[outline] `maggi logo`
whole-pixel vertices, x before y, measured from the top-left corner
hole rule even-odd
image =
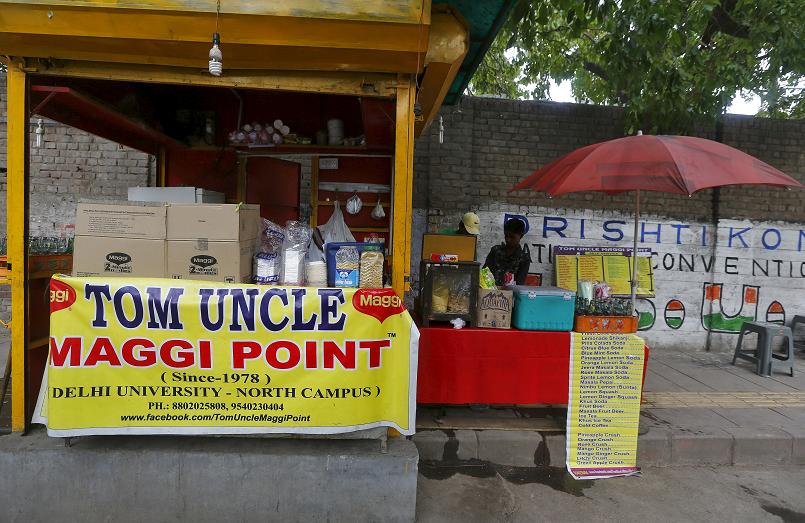
[[[401,299],[395,295],[378,295],[362,294],[360,297],[360,305],[363,307],[371,306],[376,307],[399,307],[401,304]]]

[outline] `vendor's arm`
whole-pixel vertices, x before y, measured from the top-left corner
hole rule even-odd
[[[517,285],[523,285],[527,277],[531,262],[530,252],[526,249],[523,254],[523,256],[517,268],[517,271],[515,275],[515,281]]]
[[[493,257],[494,247],[493,247],[488,254],[484,263],[482,267],[488,267],[492,270]]]

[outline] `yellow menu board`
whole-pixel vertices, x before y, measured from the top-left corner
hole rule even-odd
[[[556,272],[556,286],[576,292],[577,286],[577,261],[575,256],[554,256]]]
[[[653,268],[650,257],[638,257],[637,278],[638,282],[637,293],[639,295],[655,295]]]
[[[553,250],[556,275],[556,286],[576,292],[578,280],[605,282],[609,284],[611,295],[617,295],[626,296],[631,294],[631,282],[632,264],[631,249],[614,247],[610,248],[593,248],[556,246]],[[655,293],[653,266],[650,249],[638,249],[638,282],[637,295],[647,297],[653,297]]]
[[[604,269],[602,257],[598,256],[584,256],[578,258],[578,279],[590,281],[605,281],[604,274]]]
[[[604,272],[604,279],[610,286],[611,294],[631,294],[631,288],[630,284],[631,274],[631,258],[624,256],[603,256]]]
[[[575,479],[594,479],[633,475],[639,472],[637,465],[637,450],[642,380],[645,361],[644,341],[636,335],[628,334],[586,333],[573,333],[570,354],[568,409],[567,416],[567,469]]]

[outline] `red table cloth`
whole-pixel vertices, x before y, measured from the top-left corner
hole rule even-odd
[[[570,332],[556,332],[463,328],[458,330],[447,327],[420,327],[417,398],[419,404],[567,404],[569,383]]]

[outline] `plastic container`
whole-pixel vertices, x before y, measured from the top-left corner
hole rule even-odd
[[[565,289],[554,287],[540,287],[514,286],[510,288],[514,294],[514,308],[512,323],[515,328],[523,330],[558,331],[569,331],[573,330],[576,293]]]
[[[378,251],[383,252],[385,246],[381,243],[349,242],[330,242],[325,244],[325,258],[327,266],[327,285],[330,287],[336,287],[336,262],[335,255],[339,248],[352,246],[358,249],[359,254],[365,251]],[[354,287],[358,286],[357,274]]]
[[[336,274],[334,283],[336,287],[348,287],[353,288],[359,286],[360,260],[361,254],[356,246],[345,246],[341,245],[335,252],[335,272]]]
[[[327,274],[325,262],[321,261],[306,262],[306,285],[313,287],[325,287],[327,284]]]
[[[638,320],[637,316],[577,316],[575,319],[574,331],[586,333],[633,333],[637,332]]]
[[[458,318],[462,319],[467,325],[472,326],[476,325],[480,269],[480,264],[475,262],[440,263],[422,260],[420,264],[419,306],[418,307],[422,325],[427,327],[432,322],[449,322]]]
[[[344,124],[342,120],[338,119],[331,119],[327,121],[328,133],[328,141],[329,145],[342,145],[344,137]]]

